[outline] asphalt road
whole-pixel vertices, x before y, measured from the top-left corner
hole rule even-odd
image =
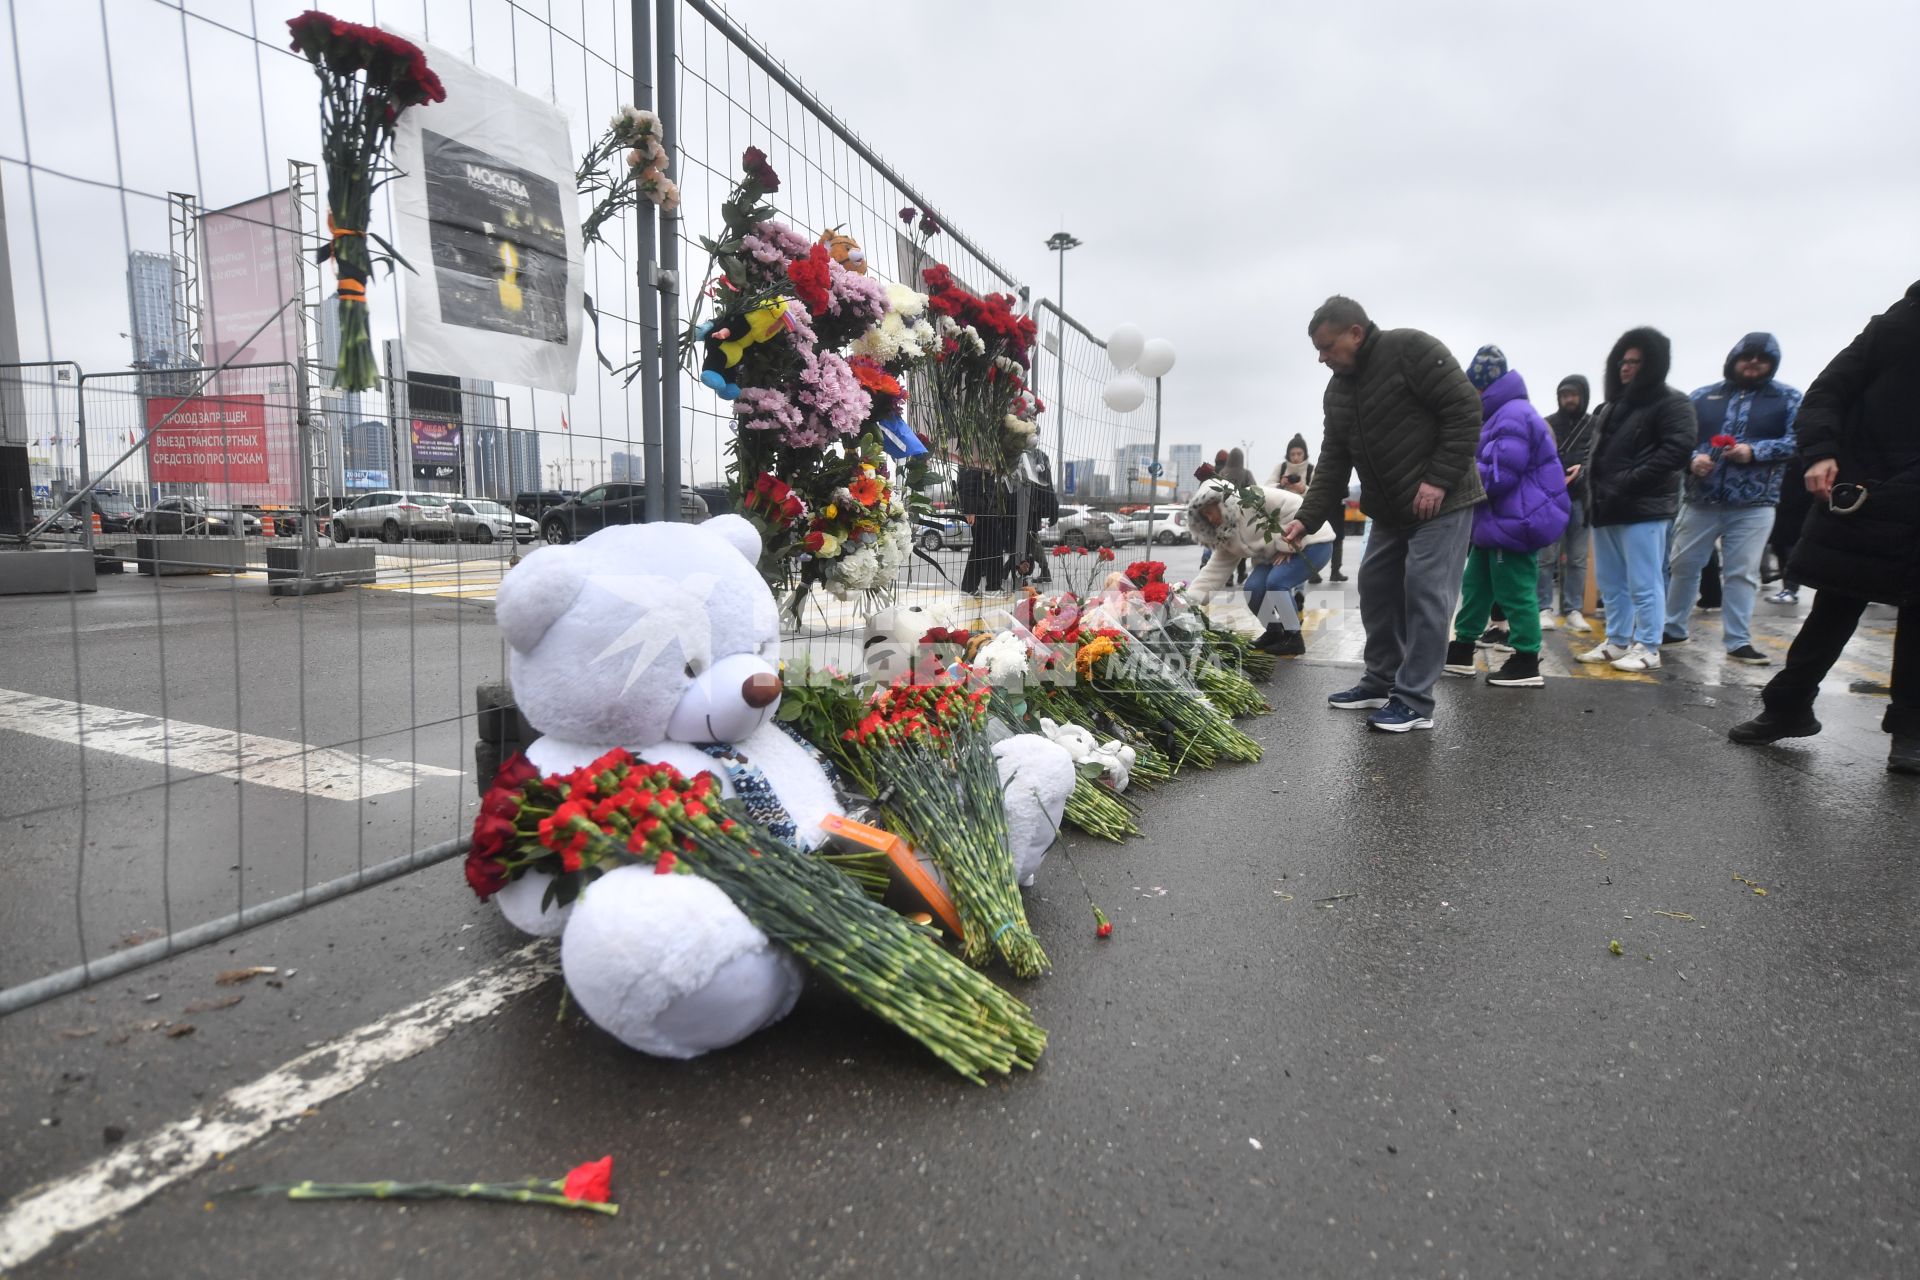
[[[631,1055],[565,1007],[552,980],[20,1268],[19,1275],[568,1274],[616,1267],[645,1274],[1451,1276],[1914,1275],[1920,1240],[1916,963],[1910,939],[1920,881],[1915,780],[1885,774],[1879,698],[1833,690],[1820,739],[1758,751],[1727,745],[1723,728],[1750,713],[1750,695],[1702,667],[1673,667],[1651,683],[1556,678],[1541,692],[1446,683],[1435,733],[1381,736],[1322,702],[1353,670],[1321,660],[1283,665],[1269,689],[1277,713],[1249,723],[1268,760],[1185,777],[1146,798],[1145,836],[1119,847],[1076,838],[1046,864],[1029,905],[1056,972],[1022,988],[1052,1040],[1035,1073],[975,1089],[817,984],[787,1021],[729,1051],[687,1064]],[[493,964],[522,944],[446,865],[0,1022],[0,1194],[9,1197],[161,1130],[299,1055]],[[401,750],[405,690],[449,675],[435,629],[460,635],[464,683],[484,666],[485,606],[365,591],[306,602],[307,662],[292,660],[267,604],[168,584],[170,715],[224,725],[221,688],[171,664],[231,643],[232,610],[243,616],[242,727],[455,768],[465,745],[453,724]],[[253,1181],[549,1175],[610,1152],[622,1215],[605,1221],[499,1205],[299,1205],[219,1195]],[[7,811],[44,813],[60,843],[7,823],[7,938],[56,933],[48,892],[75,846],[68,816],[74,761],[58,743],[0,732],[1,766],[29,782]],[[83,622],[86,701],[128,707],[157,676],[156,660],[106,627],[137,607],[110,588]],[[440,836],[457,822],[456,779],[437,791],[361,804],[306,846],[326,850],[367,821],[369,847]],[[67,698],[55,617],[4,611],[9,687]],[[340,802],[292,797],[248,820],[261,833]],[[338,652],[355,631],[389,657],[377,675]],[[1118,928],[1098,943],[1074,866]],[[151,778],[132,760],[90,773],[126,788]],[[222,988],[219,972],[255,964],[281,971]],[[361,709],[393,742],[354,738]]]

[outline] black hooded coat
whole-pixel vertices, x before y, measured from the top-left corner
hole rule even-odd
[[[1642,327],[1623,333],[1608,356],[1604,377],[1605,402],[1594,417],[1592,442],[1584,474],[1591,524],[1596,527],[1673,519],[1678,514],[1683,474],[1695,444],[1696,416],[1688,396],[1665,383],[1671,364],[1671,342],[1656,329]],[[1618,365],[1626,350],[1638,348],[1643,362],[1631,384],[1621,384]]]
[[[1826,503],[1815,499],[1792,557],[1788,577],[1817,589],[1897,605],[1920,599],[1920,281],[1915,284],[1832,360],[1806,392],[1795,423],[1800,457],[1809,464],[1832,458],[1838,462],[1837,483],[1864,486],[1867,496],[1851,514],[1838,514]]]

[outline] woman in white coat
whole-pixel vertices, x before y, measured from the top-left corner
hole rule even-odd
[[[1214,552],[1188,589],[1202,603],[1226,585],[1231,568],[1244,556],[1252,565],[1244,586],[1249,610],[1266,626],[1254,647],[1279,656],[1299,656],[1306,651],[1292,592],[1327,565],[1332,553],[1333,530],[1326,524],[1296,545],[1280,539],[1279,530],[1293,519],[1303,500],[1300,495],[1280,488],[1263,486],[1245,491],[1246,495],[1259,494],[1264,506],[1249,505],[1231,484],[1215,479],[1202,483],[1189,501],[1187,526],[1199,543]]]

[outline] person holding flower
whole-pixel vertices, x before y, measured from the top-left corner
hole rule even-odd
[[[1302,500],[1299,494],[1275,487],[1252,487],[1251,495],[1217,476],[1201,484],[1188,503],[1188,526],[1199,543],[1215,553],[1188,587],[1194,598],[1203,602],[1228,582],[1242,558],[1251,563],[1244,584],[1249,610],[1267,625],[1253,647],[1278,656],[1298,656],[1306,653],[1293,591],[1325,567],[1332,554],[1333,529],[1324,526],[1294,543],[1282,537],[1280,530],[1297,516]]]
[[[1686,480],[1686,501],[1673,530],[1663,646],[1687,643],[1692,600],[1717,543],[1720,549],[1723,640],[1728,660],[1749,665],[1769,666],[1771,659],[1751,644],[1750,623],[1759,588],[1761,563],[1781,496],[1784,471],[1796,448],[1795,421],[1803,396],[1799,390],[1775,380],[1781,349],[1772,333],[1756,332],[1745,335],[1728,354],[1721,381],[1695,390],[1691,396],[1698,424],[1697,439]]]

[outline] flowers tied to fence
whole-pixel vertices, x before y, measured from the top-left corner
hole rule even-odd
[[[327,177],[329,242],[320,250],[320,260],[332,259],[336,267],[340,347],[333,385],[344,392],[377,389],[379,378],[371,337],[365,290],[375,264],[405,263],[389,243],[368,229],[373,193],[395,175],[388,158],[400,114],[412,107],[445,100],[445,91],[418,46],[378,28],[343,21],[311,9],[288,21],[293,49],[307,57],[321,83],[322,155]]]

